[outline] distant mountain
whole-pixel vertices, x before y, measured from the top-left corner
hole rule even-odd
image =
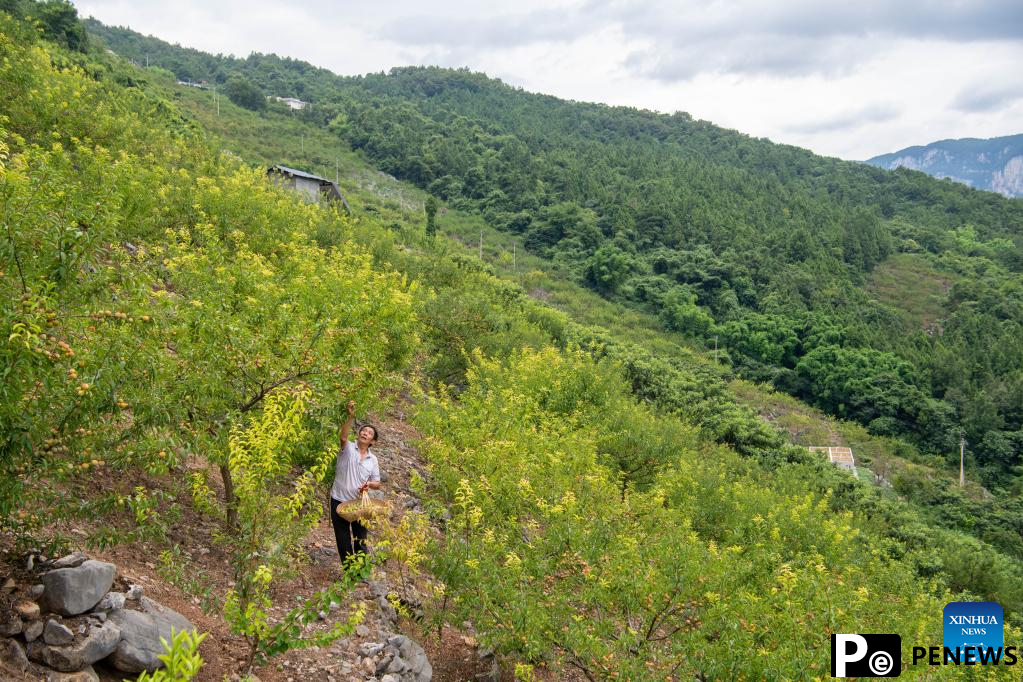
[[[976,188],[992,191],[1011,197],[1023,197],[1023,134],[987,139],[968,138],[953,140],[943,140],[923,146],[913,146],[893,153],[877,156],[866,161],[868,164],[891,170],[902,167],[917,170],[939,178],[949,178]]]

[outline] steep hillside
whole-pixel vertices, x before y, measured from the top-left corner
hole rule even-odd
[[[279,661],[302,663],[297,672],[349,669],[361,679],[376,678],[378,661],[339,643],[364,619],[400,607],[421,620],[395,623],[431,639],[454,625],[499,654],[506,679],[792,679],[824,676],[832,632],[897,632],[920,646],[941,643],[941,608],[947,601],[989,599],[1006,606],[1006,644],[1018,644],[1023,578],[1010,531],[995,545],[932,520],[921,506],[859,480],[785,440],[738,403],[725,380],[730,370],[679,345],[680,336],[655,329],[649,311],[625,312],[632,330],[594,326],[622,310],[584,290],[558,276],[576,264],[518,257],[519,236],[505,231],[482,249],[492,265],[465,254],[464,241],[480,227],[479,217],[441,211],[440,225],[462,241],[426,234],[420,193],[372,171],[325,130],[273,110],[257,114],[222,102],[219,117],[205,92],[175,86],[169,74],[135,68],[102,50],[68,51],[0,11],[0,197],[6,229],[0,237],[0,333],[4,378],[0,393],[0,546],[5,573],[24,574],[24,549],[50,556],[71,544],[130,559],[158,555],[167,593],[209,590],[211,632],[198,651],[219,660],[196,679],[219,679],[227,672],[278,680],[292,676]],[[315,551],[344,402],[350,397],[371,414],[407,413],[419,431],[387,421],[392,497],[415,495],[373,530],[373,555],[339,579]],[[328,166],[345,162],[356,215],[306,203],[266,182],[263,169],[246,163],[279,154]],[[356,582],[386,570],[401,587],[363,610]],[[22,646],[21,617],[3,612],[5,650]],[[947,504],[951,495],[921,466],[917,486]],[[906,672],[955,677],[961,669],[914,666],[904,657]],[[407,437],[415,435],[424,466],[409,459]],[[195,661],[195,646],[178,643],[176,660]],[[318,620],[337,600],[345,604],[329,626]],[[543,302],[545,298],[579,311],[583,323]],[[1009,679],[1013,669],[999,665],[984,672]]]
[[[1008,197],[1023,197],[1023,134],[987,139],[970,138],[940,141],[921,146],[913,146],[891,153],[877,156],[867,160],[867,164],[890,170],[901,168],[921,171],[937,178],[947,178],[980,189],[999,193]]]
[[[876,434],[907,438],[931,453],[955,453],[962,431],[991,488],[1010,488],[1023,457],[1023,398],[1023,204],[905,171],[889,172],[751,138],[689,117],[566,101],[516,90],[481,74],[432,68],[395,69],[390,73],[345,79],[297,61],[259,54],[243,59],[216,57],[93,23],[90,30],[128,58],[142,55],[194,77],[247,82],[272,95],[296,94],[313,104],[298,115],[366,155],[380,169],[417,185],[454,207],[478,213],[492,226],[522,236],[526,249],[560,264],[567,276],[607,298],[659,317],[662,328],[686,335],[696,346],[723,348],[725,358],[748,379],[768,382],[841,418],[857,420]],[[963,283],[945,293],[936,334],[911,323],[868,285],[870,273],[891,255],[923,254],[943,277]]]

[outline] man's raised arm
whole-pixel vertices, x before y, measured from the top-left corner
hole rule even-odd
[[[350,431],[354,421],[355,413],[355,400],[348,400],[347,407],[348,417],[342,426],[340,432],[340,445],[342,449],[347,444]]]

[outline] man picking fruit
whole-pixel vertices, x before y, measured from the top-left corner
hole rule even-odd
[[[365,553],[368,528],[358,521],[349,522],[337,514],[337,506],[341,503],[359,499],[369,489],[381,488],[378,460],[369,447],[378,439],[377,427],[367,424],[361,427],[354,443],[348,439],[355,417],[355,402],[351,399],[347,405],[348,418],[340,430],[340,449],[337,457],[334,481],[330,493],[330,513],[339,555],[342,566],[346,566],[350,556],[360,552]]]

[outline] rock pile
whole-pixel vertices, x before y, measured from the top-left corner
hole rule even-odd
[[[156,657],[164,652],[161,637],[169,641],[173,631],[196,629],[184,616],[142,595],[142,587],[133,585],[125,592],[111,591],[117,571],[113,564],[88,559],[83,553],[75,553],[55,561],[29,559],[29,569],[40,582],[20,589],[14,580],[7,580],[2,587],[5,608],[0,611],[0,663],[23,673],[31,672],[35,679],[86,682],[99,680],[92,664],[103,661],[122,672],[132,674],[155,670],[164,664]]]
[[[389,636],[386,641],[378,643],[368,642],[361,645],[359,652],[362,667],[369,673],[376,675],[380,682],[429,682],[432,678],[432,668],[422,647],[414,641],[403,635],[398,634]]]

